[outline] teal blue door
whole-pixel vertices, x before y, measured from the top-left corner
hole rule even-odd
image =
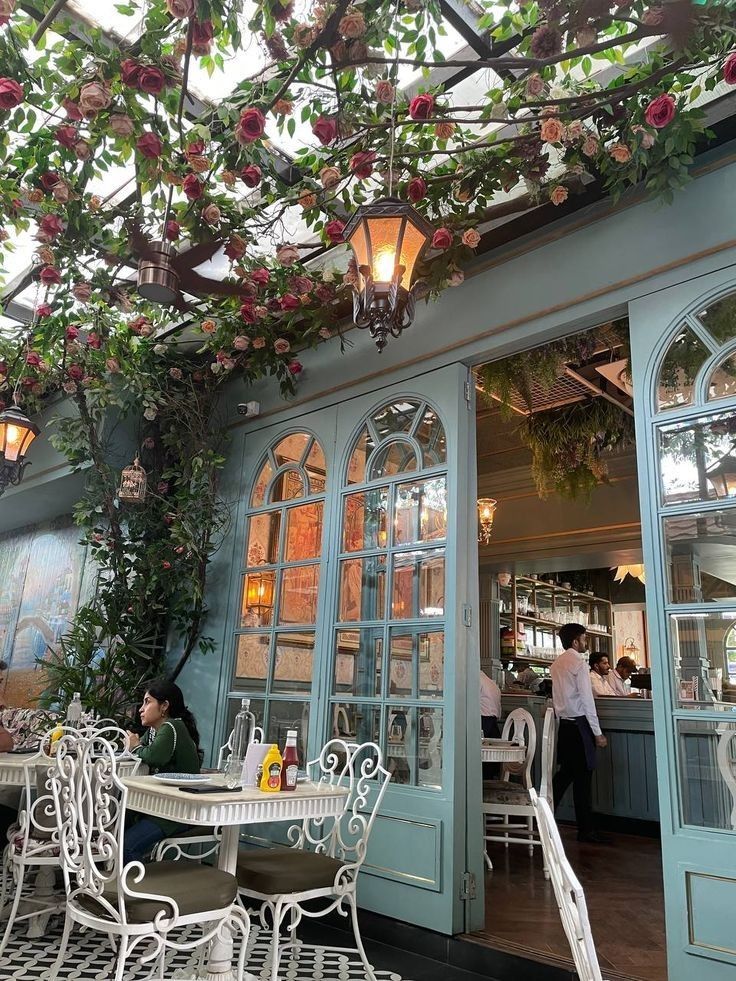
[[[630,305],[630,316],[649,633],[652,663],[670,981],[732,981],[736,976],[736,726],[736,445],[736,286],[732,272],[718,272],[649,296]]]
[[[329,737],[376,742],[393,777],[372,835],[359,889],[359,902],[364,907],[446,933],[460,932],[469,922],[462,892],[466,871],[480,872],[480,833],[471,859],[466,855],[467,687],[478,683],[467,675],[473,635],[475,516],[470,511],[470,478],[474,487],[473,415],[466,368],[457,364],[246,435],[239,553],[244,558],[237,572],[231,701],[241,692],[251,697],[268,739],[281,741],[286,728],[298,726],[303,756],[312,758]],[[476,724],[473,756],[479,772],[479,728]]]

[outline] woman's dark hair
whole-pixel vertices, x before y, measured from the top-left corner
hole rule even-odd
[[[173,718],[178,718],[183,721],[196,746],[199,747],[199,734],[194,716],[185,705],[182,691],[176,684],[163,678],[158,678],[148,684],[144,690],[159,702],[167,701],[169,705],[169,715]]]

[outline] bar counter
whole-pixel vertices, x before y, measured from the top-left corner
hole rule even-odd
[[[658,799],[652,703],[651,699],[617,698],[595,699],[602,731],[608,740],[608,746],[598,752],[598,764],[593,781],[593,808],[598,813],[618,818],[655,822],[659,821]],[[517,706],[527,709],[535,720],[537,735],[535,766],[535,785],[538,786],[543,721],[548,700],[540,696],[509,694],[502,695],[504,717]],[[571,788],[563,800],[557,815],[563,820],[574,819]]]

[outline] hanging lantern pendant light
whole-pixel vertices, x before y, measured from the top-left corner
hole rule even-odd
[[[30,463],[25,457],[29,447],[40,431],[38,426],[16,407],[13,406],[0,413],[0,496],[9,485],[17,485],[21,482],[25,469]]]

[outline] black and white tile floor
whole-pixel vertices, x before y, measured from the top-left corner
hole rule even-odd
[[[52,923],[45,938],[31,940],[21,935],[12,938],[2,957],[0,965],[0,981],[48,981],[62,927]],[[298,956],[287,955],[282,961],[280,975],[282,981],[364,981],[365,973],[359,958],[326,950],[318,946],[301,948]],[[107,981],[114,975],[114,956],[106,939],[96,932],[78,932],[73,933],[63,969],[58,976],[66,981]],[[268,949],[268,936],[253,922],[250,935],[246,969],[259,980],[268,978],[269,973],[264,964]],[[196,954],[173,954],[168,961],[167,978],[185,979],[195,975]],[[137,981],[150,975],[150,966],[128,970],[124,981]],[[401,975],[388,970],[376,970],[377,981],[403,981]]]

